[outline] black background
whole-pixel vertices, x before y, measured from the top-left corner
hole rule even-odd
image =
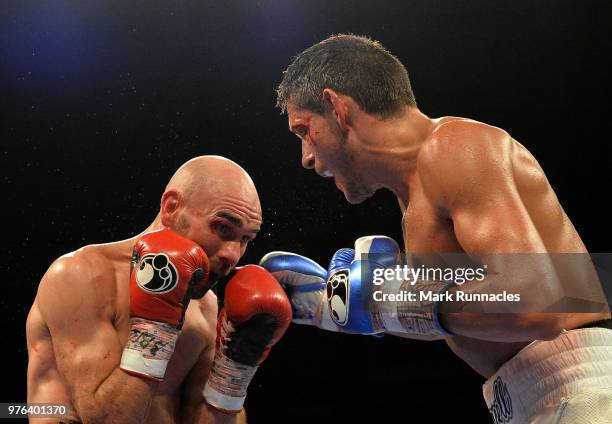
[[[155,216],[162,189],[174,170],[187,159],[202,154],[223,154],[245,167],[258,185],[264,213],[264,229],[241,263],[255,262],[269,250],[293,250],[326,264],[336,248],[347,247],[360,235],[379,233],[401,240],[400,211],[391,193],[381,192],[360,206],[350,206],[334,185],[299,167],[299,143],[287,130],[286,118],[275,107],[275,88],[291,56],[332,33],[351,32],[377,38],[407,66],[420,109],[431,117],[453,115],[474,118],[506,129],[538,158],[561,202],[591,251],[609,251],[608,206],[604,203],[610,194],[610,67],[612,3],[607,1],[251,1],[202,1],[158,1],[102,2],[3,2],[0,8],[0,53],[1,161],[3,228],[2,360],[6,368],[0,401],[25,401],[27,356],[24,323],[41,276],[55,257],[84,245],[126,238],[145,229]],[[313,328],[292,326],[253,379],[247,402],[251,422],[301,422],[387,421],[401,415],[403,422],[438,422],[449,413],[456,422],[489,422],[481,393],[482,380],[440,342],[427,343],[390,337],[378,338],[327,333]]]

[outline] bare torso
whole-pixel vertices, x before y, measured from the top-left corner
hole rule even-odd
[[[214,342],[214,338],[216,322],[210,322],[210,314],[205,311],[216,307],[216,299],[213,293],[208,293],[203,299],[191,301],[186,312],[185,324],[179,336],[176,347],[167,368],[165,379],[158,387],[150,406],[149,414],[146,423],[176,423],[180,407],[180,397],[182,385],[203,349]],[[28,402],[47,402],[71,404],[70,396],[57,367],[52,341],[52,337],[39,308],[37,296],[30,311],[26,326],[29,357],[28,372]],[[129,311],[129,289],[130,255],[134,240],[127,240],[121,242],[85,247],[73,254],[94,255],[107,261],[108,277],[101,281],[93,283],[105,286],[96,291],[99,295],[98,303],[111,317],[113,326],[122,345],[126,344],[130,328]],[[99,346],[103,351],[106,346]],[[58,292],[58,296],[65,295]]]
[[[585,253],[586,249],[577,232],[562,208],[544,173],[535,159],[523,146],[506,134],[503,150],[511,160],[514,180],[520,196],[548,253]],[[417,171],[409,183],[410,189],[410,201],[406,208],[402,221],[406,252],[413,253],[459,253],[465,252],[455,236],[452,220],[429,199],[425,192]],[[445,339],[450,348],[480,374],[486,377],[491,376],[501,365],[512,357],[528,343],[524,342],[504,343],[481,340],[460,336]],[[582,314],[571,319],[571,326],[574,328],[605,317],[594,317],[593,315]],[[436,129],[446,124],[456,121],[466,121],[461,118],[445,117],[436,121]],[[474,132],[483,129],[497,131],[501,130],[474,122]]]

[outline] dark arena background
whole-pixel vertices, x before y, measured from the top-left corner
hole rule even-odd
[[[0,402],[26,401],[26,366],[25,320],[41,277],[54,258],[85,245],[127,238],[145,229],[156,214],[163,187],[175,169],[189,158],[204,154],[221,154],[241,164],[257,183],[264,214],[264,229],[240,263],[254,263],[270,250],[290,250],[326,264],[337,248],[348,247],[361,235],[385,234],[401,241],[400,210],[391,192],[380,192],[360,206],[350,206],[332,182],[300,167],[300,146],[275,106],[275,88],[292,56],[331,34],[348,32],[372,36],[400,58],[408,70],[420,109],[429,116],[461,115],[504,128],[537,157],[569,216],[591,252],[610,251],[610,151],[612,86],[609,59],[612,48],[612,1],[292,1],[68,1],[4,1],[0,6],[0,71],[2,220],[2,359],[5,369]],[[444,416],[453,416],[453,422],[485,423],[490,421],[480,390],[484,380],[450,352],[444,343],[338,334],[293,325],[259,370],[250,387],[246,405],[250,422],[390,422],[395,418],[407,423],[442,422]]]

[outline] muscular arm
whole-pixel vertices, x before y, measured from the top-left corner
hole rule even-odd
[[[225,414],[217,411],[211,407],[204,401],[203,390],[211,369],[215,353],[215,348],[217,313],[217,297],[210,291],[200,302],[200,309],[204,317],[204,324],[201,329],[207,342],[196,363],[181,386],[181,422],[187,424],[239,424],[246,423],[246,417],[244,410],[237,414]]]
[[[456,239],[465,252],[477,254],[487,268],[487,277],[482,281],[472,281],[460,287],[452,287],[451,292],[461,290],[467,293],[501,293],[504,289],[521,295],[520,313],[500,313],[500,304],[485,302],[444,302],[441,306],[442,324],[455,334],[485,340],[510,342],[553,338],[565,327],[563,314],[537,312],[561,297],[560,288],[555,270],[548,256],[546,247],[532,220],[516,185],[511,151],[514,147],[506,133],[500,130],[474,123],[459,123],[440,130],[436,141],[426,152],[422,175],[424,187],[434,202],[452,223]],[[510,255],[514,253],[531,255]],[[518,308],[506,312],[516,312]]]
[[[152,394],[157,387],[156,383],[127,374],[118,368],[120,362],[123,346],[113,325],[112,320],[115,285],[113,270],[106,262],[104,258],[88,257],[83,254],[62,258],[55,262],[41,281],[38,293],[38,305],[50,332],[58,370],[69,391],[73,404],[83,423],[129,423],[140,422],[146,417]]]

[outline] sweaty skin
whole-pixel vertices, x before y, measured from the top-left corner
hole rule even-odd
[[[128,374],[118,368],[130,328],[129,305],[129,281],[132,250],[138,236],[127,240],[99,245],[87,246],[59,258],[51,266],[41,281],[26,323],[28,354],[28,402],[68,403],[75,412],[69,419],[86,422],[206,423],[245,422],[245,414],[229,415],[216,412],[203,401],[202,392],[213,360],[217,315],[217,298],[211,291],[199,300],[191,300],[186,311],[185,321],[162,383],[157,383]],[[160,212],[146,232],[164,228],[171,228],[199,244],[209,256],[212,277],[216,279],[225,275],[235,266],[261,225],[261,209],[255,188],[247,173],[231,161],[219,157],[205,156],[190,160],[178,170],[169,183],[162,197]],[[31,419],[31,422],[58,422],[58,419]]]
[[[426,139],[419,156],[417,170],[406,183],[410,188],[410,200],[404,209],[403,228],[406,252],[414,253],[446,252],[471,253],[587,253],[585,246],[560,204],[537,161],[527,150],[503,130],[477,122],[453,117],[437,119],[431,135]],[[445,339],[450,348],[480,374],[488,378],[504,363],[531,341],[503,342],[510,332],[518,333],[511,325],[506,331],[500,329],[499,341],[492,341],[458,335]],[[474,327],[475,317],[468,314],[453,314],[444,320],[444,325],[456,334],[462,334],[465,329]],[[605,314],[572,314],[561,328],[570,329],[610,317]],[[554,329],[548,335],[545,328],[540,338],[553,338],[560,329]]]
[[[290,130],[298,136],[302,145],[302,165],[326,177],[333,176],[336,185],[350,203],[360,203],[384,187],[396,193],[403,215],[402,223],[406,253],[587,253],[586,248],[560,204],[544,173],[534,157],[505,131],[476,121],[455,117],[430,119],[416,108],[408,107],[395,116],[384,120],[365,113],[350,96],[325,88],[326,114],[319,115],[289,103],[287,109]],[[457,335],[445,339],[451,349],[481,375],[488,377],[532,340],[555,338],[563,328],[567,330],[610,317],[609,311],[598,314],[507,314],[503,317],[488,314],[454,313],[447,301],[441,308],[443,326]],[[555,292],[555,281],[537,281],[540,296]],[[471,282],[461,287],[463,291],[487,292],[486,279],[480,285]]]

